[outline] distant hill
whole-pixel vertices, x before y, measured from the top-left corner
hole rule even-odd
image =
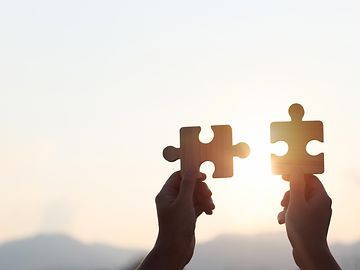
[[[201,269],[212,270],[237,270],[241,269],[252,270],[287,270],[298,269],[293,260],[292,255],[292,249],[288,240],[285,232],[281,233],[263,234],[249,236],[235,235],[226,235],[220,236],[211,241],[198,245],[194,257],[190,263],[188,269],[191,270]],[[335,244],[331,245],[331,250],[343,270],[360,270],[360,241],[349,245],[339,244]]]
[[[225,270],[239,269],[254,270],[268,270],[272,269],[277,270],[287,269],[285,270],[297,269],[292,258],[292,250],[285,233],[277,233],[273,234],[264,234],[247,236],[235,235],[226,235],[220,236],[211,241],[198,245],[193,259],[189,265],[188,269]]]
[[[338,262],[342,268],[342,269],[347,270],[360,270],[360,241],[348,245],[340,244],[335,244],[331,246],[331,249]]]
[[[85,244],[65,235],[40,235],[6,243],[0,246],[0,270],[129,270],[135,268],[134,263],[146,253],[140,250],[127,249],[98,244]],[[272,234],[262,234],[250,236],[234,235],[226,235],[220,236],[210,241],[198,244],[193,259],[186,269],[191,270],[286,270],[298,269],[292,259],[291,249],[285,233],[276,233]],[[347,270],[360,270],[360,242],[349,245],[336,244],[332,246],[333,253],[343,268]]]
[[[117,248],[108,245],[94,244],[85,244],[64,235],[41,235],[33,237],[6,243],[0,246],[0,269],[3,270],[106,270],[122,269],[118,267],[132,263],[145,253],[145,251]]]

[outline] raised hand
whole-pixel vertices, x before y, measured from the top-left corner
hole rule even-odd
[[[297,170],[289,177],[290,183],[290,190],[286,192],[281,204],[285,208],[278,216],[278,220],[280,224],[285,223],[288,237],[293,248],[293,253],[296,264],[303,270],[324,269],[330,270],[334,269],[338,270],[340,268],[333,257],[329,249],[327,241],[327,235],[331,217],[332,211],[331,207],[332,201],[326,192],[322,184],[318,178],[312,175],[304,175],[301,170]]]
[[[162,270],[183,269],[192,257],[195,245],[195,227],[197,218],[204,212],[211,215],[215,206],[211,198],[212,193],[206,184],[201,181],[206,179],[204,174],[197,175],[197,172],[187,172],[183,177],[179,172],[175,172],[167,181],[159,193],[156,197],[156,203],[158,216],[159,230],[157,241],[154,247],[137,270],[153,269]]]

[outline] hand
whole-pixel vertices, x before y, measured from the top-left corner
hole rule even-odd
[[[280,224],[285,223],[288,237],[293,248],[293,253],[296,264],[302,269],[311,270],[325,269],[330,270],[340,268],[331,254],[327,242],[327,234],[332,212],[331,206],[332,202],[319,179],[312,175],[304,175],[301,170],[296,170],[290,177],[290,191],[286,192],[281,203],[284,209],[278,216],[278,220]]]
[[[215,206],[211,198],[212,193],[206,184],[202,181],[207,177],[201,173],[198,177],[197,172],[187,172],[183,178],[179,172],[175,172],[167,181],[159,193],[156,197],[156,201],[159,227],[159,234],[155,245],[138,270],[158,269],[157,270],[183,269],[192,257],[195,245],[195,227],[197,218],[204,212],[210,216]]]

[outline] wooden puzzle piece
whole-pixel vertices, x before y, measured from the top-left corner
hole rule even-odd
[[[324,153],[315,156],[309,155],[306,150],[306,146],[310,140],[317,140],[323,143],[323,123],[320,121],[302,121],[304,114],[304,108],[299,104],[292,104],[289,109],[289,114],[291,118],[291,122],[275,122],[271,123],[271,144],[280,141],[285,141],[288,145],[288,150],[287,154],[283,156],[271,155],[272,169],[273,174],[282,175],[290,174],[293,168],[301,168],[304,172],[304,174],[320,174],[324,172]]]
[[[233,177],[233,157],[237,156],[241,158],[246,158],[250,152],[249,146],[245,143],[240,143],[236,145],[232,145],[232,128],[228,125],[211,126],[214,133],[214,139],[209,143],[204,144],[199,141],[199,136],[201,129],[200,127],[184,127],[180,129],[180,148],[176,148],[172,146],[166,147],[163,151],[163,155],[165,159],[172,162],[180,158],[182,174],[183,173],[188,170],[198,170],[203,162],[208,161],[214,162],[215,170],[213,174],[213,178],[218,178]]]

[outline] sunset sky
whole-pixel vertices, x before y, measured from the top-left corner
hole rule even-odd
[[[168,145],[179,146],[179,127],[198,125],[202,127],[201,140],[208,143],[212,138],[210,125],[229,124],[233,127],[233,142],[248,142],[252,152],[247,159],[234,159],[235,173],[232,179],[211,179],[212,165],[206,162],[201,169],[209,175],[206,181],[212,189],[216,209],[213,216],[201,216],[197,228],[198,240],[204,241],[221,234],[253,234],[286,230],[276,220],[282,197],[289,185],[279,177],[271,174],[270,152],[287,150],[283,145],[270,145],[270,122],[289,120],[288,107],[296,101],[305,107],[305,120],[320,120],[324,122],[325,143],[310,143],[309,152],[314,154],[325,151],[325,174],[319,176],[333,200],[333,216],[329,234],[331,241],[351,242],[360,239],[360,169],[357,155],[360,151],[359,105],[360,93],[360,1],[157,1],[94,1],[90,0],[52,1],[13,1],[0,2],[0,242],[40,233],[65,233],[87,242],[103,242],[121,246],[150,248],[156,236],[157,224],[154,197],[170,174],[181,167],[179,162],[170,163],[163,159],[161,150]]]

